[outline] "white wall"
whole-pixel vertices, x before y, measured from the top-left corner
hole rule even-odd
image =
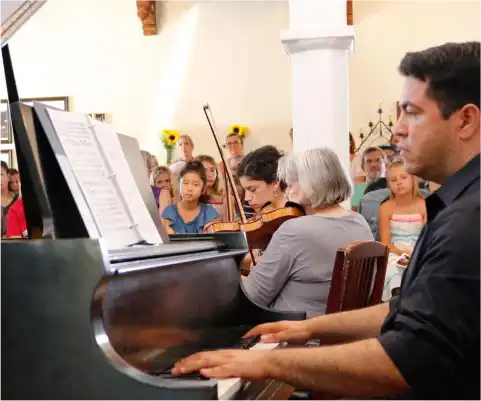
[[[356,39],[356,51],[350,58],[351,124],[351,131],[357,136],[362,126],[364,134],[368,133],[368,120],[375,120],[378,105],[381,100],[386,113],[386,123],[388,114],[392,114],[394,120],[396,115],[395,104],[398,99],[402,79],[397,72],[399,62],[407,51],[414,51],[451,41],[480,40],[480,1],[421,1],[354,1],[354,16]]]
[[[214,144],[202,111],[202,106],[207,100],[212,108],[219,130],[225,133],[230,125],[236,123],[249,126],[253,132],[246,142],[247,151],[268,143],[290,150],[288,133],[291,123],[290,62],[279,40],[279,32],[288,27],[288,5],[286,1],[210,1],[190,2],[180,1],[158,2],[162,21],[159,34],[151,37],[143,37],[134,1],[66,1],[50,0],[10,41],[20,97],[69,96],[74,110],[110,114],[112,122],[120,132],[137,137],[141,146],[165,158],[158,136],[162,128],[172,128],[193,136],[197,153],[215,153]],[[368,120],[375,117],[378,103],[382,101],[387,113],[395,114],[395,105],[401,80],[395,70],[404,52],[450,41],[480,39],[480,5],[478,1],[357,1],[353,2],[356,34],[356,51],[350,58],[351,131],[356,135],[362,126],[366,133]],[[0,79],[3,99],[5,95],[4,79]]]
[[[142,147],[156,153],[162,160],[164,156],[158,136],[162,128],[172,128],[193,136],[197,153],[214,153],[214,143],[201,107],[206,101],[210,103],[219,130],[224,134],[232,124],[247,125],[251,130],[251,135],[246,141],[247,150],[271,143],[290,150],[289,129],[291,125],[290,80],[290,63],[279,40],[279,31],[288,25],[288,3],[267,1],[203,2],[158,2],[162,21],[159,35],[150,37],[143,36],[134,1],[49,1],[10,42],[20,97],[70,96],[74,111],[110,113],[112,122],[120,132],[137,137]]]

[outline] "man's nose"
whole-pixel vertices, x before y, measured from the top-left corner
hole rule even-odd
[[[394,126],[392,131],[394,137],[405,137],[407,134],[407,126],[405,120],[404,112],[401,112],[401,114],[399,118]]]

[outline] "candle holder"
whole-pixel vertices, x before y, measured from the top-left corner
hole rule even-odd
[[[393,133],[392,128],[394,125],[391,116],[389,116],[389,120],[387,124],[383,121],[383,110],[380,106],[377,111],[378,116],[378,120],[375,124],[371,121],[368,122],[369,132],[367,135],[364,135],[361,130],[359,137],[361,141],[356,151],[357,153],[369,140],[369,146],[372,146],[372,144],[380,139],[385,139],[389,144],[393,137]]]

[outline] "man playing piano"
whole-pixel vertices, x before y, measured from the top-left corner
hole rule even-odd
[[[406,168],[410,173],[443,185],[426,199],[428,221],[419,239],[403,279],[400,294],[389,302],[364,309],[317,317],[306,321],[270,323],[259,326],[247,333],[246,337],[260,336],[263,342],[293,342],[304,343],[311,338],[320,339],[322,347],[285,349],[269,351],[220,351],[195,354],[177,363],[172,373],[178,375],[199,370],[204,376],[220,378],[241,377],[252,380],[270,378],[286,382],[299,387],[324,392],[335,397],[397,397],[416,399],[480,399],[480,353],[480,253],[480,42],[452,43],[405,55],[399,69],[404,78],[401,100],[401,114],[395,129]]]

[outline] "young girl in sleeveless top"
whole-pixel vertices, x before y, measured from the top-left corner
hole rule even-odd
[[[419,194],[417,179],[405,171],[404,166],[402,161],[395,161],[391,166],[387,175],[388,186],[390,191],[390,199],[382,204],[379,211],[379,229],[381,241],[389,247],[390,252],[383,294],[383,300],[386,301],[391,297],[391,293],[394,288],[400,287],[401,280],[405,267],[397,262],[402,254],[406,254],[410,256],[423,226],[426,221],[426,210],[424,198]]]
[[[179,172],[179,188],[181,200],[175,204],[170,205],[165,208],[162,214],[162,221],[167,233],[171,234],[196,233],[202,233],[204,226],[208,223],[219,217],[218,212],[210,205],[204,203],[205,192],[207,181],[205,170],[201,162],[197,161],[186,162],[185,167]]]

